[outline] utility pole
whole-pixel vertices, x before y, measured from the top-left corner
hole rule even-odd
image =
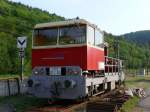
[[[120,61],[120,57],[119,46],[120,48],[119,44],[119,40],[115,40],[114,45],[114,49],[116,57],[118,62],[117,61],[118,67],[118,75],[120,80],[121,80],[121,72],[120,74],[121,70],[120,63],[121,65]],[[119,80],[119,86],[121,83]]]
[[[115,40],[113,47],[114,47],[115,54],[116,58],[120,59],[118,58],[120,57],[119,54],[120,54],[119,51],[119,46],[120,48],[119,44],[119,40]]]

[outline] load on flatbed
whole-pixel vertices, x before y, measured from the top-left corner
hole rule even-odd
[[[49,98],[54,99],[52,98],[63,99],[79,99],[89,97],[106,90],[110,90],[115,89],[116,85],[120,84],[124,79],[124,74],[122,68],[122,62],[120,59],[112,58],[108,57],[108,48],[107,50],[108,45],[104,42],[104,38],[103,33],[97,26],[83,19],[74,19],[72,20],[68,20],[64,21],[54,22],[38,24],[34,27],[33,35],[32,50],[32,75],[28,81],[29,93],[35,96],[45,98]]]

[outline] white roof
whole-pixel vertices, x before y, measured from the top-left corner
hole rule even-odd
[[[86,24],[92,26],[94,28],[96,28],[100,30],[97,26],[98,25],[92,24],[89,22],[83,19],[69,19],[71,20],[59,21],[55,22],[43,23],[35,25],[35,27],[33,28],[38,29],[51,27],[55,27],[64,26],[76,24]]]

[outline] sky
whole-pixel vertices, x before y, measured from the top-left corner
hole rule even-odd
[[[142,30],[150,30],[150,0],[12,0],[10,1],[20,2],[22,3],[30,6],[39,8],[43,10],[49,11],[51,13],[56,13],[56,14],[64,17],[69,19],[78,17],[84,19],[85,19],[97,25],[101,30],[105,30],[106,32],[111,33],[115,35],[120,35],[126,33]]]

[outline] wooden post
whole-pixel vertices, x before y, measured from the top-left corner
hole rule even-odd
[[[16,78],[17,84],[18,94],[20,94],[21,93],[20,88],[20,83],[19,78]]]
[[[10,83],[8,78],[7,81],[8,93],[9,97],[11,94],[10,87]]]

